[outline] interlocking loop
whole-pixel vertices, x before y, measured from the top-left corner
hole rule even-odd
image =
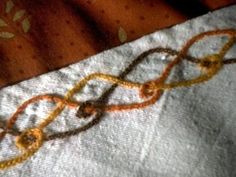
[[[99,110],[99,109],[96,105],[94,101],[85,101],[87,102],[83,102],[82,105],[81,103],[77,112],[76,115],[78,118],[83,118],[83,119],[93,115],[93,113],[98,112]]]
[[[42,146],[43,142],[44,134],[41,130],[37,128],[33,128],[33,129],[26,130],[26,131],[21,134],[22,135],[17,136],[16,141],[15,143],[18,148],[24,151],[24,153],[18,156],[8,160],[1,161],[0,164],[0,169],[5,169],[7,168],[15,165],[21,163],[26,160],[30,157]]]
[[[33,128],[28,130],[27,130],[20,135],[16,137],[16,146],[20,149],[25,151],[33,149],[36,147],[40,147],[42,144],[44,138],[44,134],[42,130],[37,128]]]
[[[155,93],[156,92],[152,89],[156,86],[156,83],[154,81],[150,81],[145,83],[144,83],[140,89],[139,93],[140,97],[140,98],[145,99],[150,97],[154,95]]]
[[[107,74],[97,73],[92,74],[84,78],[71,89],[66,94],[63,98],[53,95],[39,95],[28,100],[22,104],[8,121],[7,124],[0,133],[0,140],[4,138],[7,133],[14,135],[17,135],[15,145],[24,152],[20,155],[8,160],[0,161],[0,169],[3,169],[11,167],[26,160],[39,150],[39,149],[47,139],[43,129],[53,122],[64,109],[65,107],[69,107],[71,109],[75,109],[79,108],[76,114],[79,118],[85,118],[94,114],[100,115],[103,112],[109,112],[127,110],[144,108],[145,107],[154,104],[161,96],[165,90],[172,89],[179,87],[187,87],[207,81],[217,74],[222,68],[224,64],[229,64],[236,63],[236,59],[224,60],[223,59],[228,50],[232,47],[235,42],[236,34],[236,30],[232,29],[227,29],[225,30],[218,30],[202,33],[194,37],[187,42],[179,52],[175,51],[172,49],[158,48],[147,51],[140,55],[141,58],[146,57],[150,54],[156,52],[163,52],[168,53],[173,56],[175,56],[173,60],[168,64],[160,76],[154,80],[150,80],[142,84],[125,80],[121,78]],[[85,85],[92,79],[100,79],[130,89],[138,89],[141,98],[146,99],[142,102],[116,105],[104,105],[100,104],[96,101],[89,101],[82,103],[73,100],[73,96],[78,92],[80,92]],[[29,104],[34,103],[42,99],[57,103],[56,108],[41,122],[35,127],[22,132],[18,132],[14,133],[13,127],[19,116]],[[230,38],[217,54],[209,55],[200,59],[188,56],[187,53],[190,47],[196,42],[206,37],[216,35],[226,35]],[[173,68],[183,60],[183,58],[198,65],[201,69],[201,74],[195,78],[188,80],[166,83],[167,80]],[[65,135],[73,135],[77,132],[71,129],[71,133],[66,131]],[[55,134],[50,137],[57,137]]]
[[[219,71],[223,66],[223,62],[224,61],[220,60],[220,56],[216,54],[212,54],[214,55],[205,56],[207,57],[203,58],[199,64],[199,65],[204,71],[210,73],[215,71],[212,70],[216,70]]]

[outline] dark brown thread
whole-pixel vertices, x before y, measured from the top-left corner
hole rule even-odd
[[[123,78],[132,71],[132,69],[148,56],[154,53],[166,53],[173,56],[178,54],[178,51],[169,48],[165,48],[157,47],[158,48],[151,49],[140,54],[120,76],[120,78]],[[53,135],[49,135],[48,140],[59,138],[67,137],[73,135],[74,135],[86,130],[99,122],[94,120],[87,125],[83,127],[78,128],[78,130],[73,130],[65,132],[59,133]],[[84,117],[91,116],[91,113],[87,112],[88,113],[84,112],[84,109],[88,106],[94,105],[93,108],[99,107],[101,110],[101,100],[99,105],[97,101],[88,101],[84,103],[83,102],[80,109],[78,110],[77,115],[79,117]],[[187,55],[183,58],[187,60],[196,64],[201,62],[198,58]],[[21,133],[15,126],[14,129],[9,129],[3,134],[7,133],[11,134],[15,136],[19,135]],[[225,64],[231,64],[236,63],[236,59],[234,58],[229,58],[231,59],[226,59],[222,62]],[[54,98],[54,96],[47,95],[46,99],[51,100],[56,99],[58,98]],[[157,98],[156,99],[157,95],[153,100],[150,100],[147,104],[148,106],[151,102],[155,102]],[[5,129],[5,123],[1,123],[0,126],[4,131]],[[110,88],[112,92],[112,87],[117,87],[116,83],[115,85]],[[129,104],[126,109],[130,109]],[[0,140],[4,137],[0,135]],[[98,115],[95,119],[99,120]],[[39,97],[43,97],[46,95],[42,95]],[[14,123],[17,120],[13,120]],[[74,103],[75,107],[76,103]],[[32,98],[35,99],[35,98],[36,97]],[[152,92],[151,95],[153,94]],[[125,110],[125,105],[124,108]]]
[[[62,100],[60,100],[56,107],[39,125],[34,128],[27,129],[18,136],[15,143],[17,147],[25,151],[25,152],[13,158],[7,159],[0,162],[0,169],[8,168],[20,163],[26,160],[36,153],[43,144],[44,143],[46,134],[44,133],[43,129],[55,120],[58,115],[62,112],[67,104],[70,105],[71,100],[73,100],[73,95],[77,92],[81,90],[90,80],[98,78],[106,80],[109,82],[129,88],[136,88],[140,89],[140,96],[147,97],[160,93],[159,96],[166,89],[173,89],[179,87],[186,87],[205,82],[209,80],[221,70],[223,66],[223,58],[229,49],[234,45],[235,41],[236,31],[233,29],[227,29],[225,30],[218,30],[206,32],[200,34],[190,39],[182,48],[176,57],[167,66],[164,70],[159,78],[152,80],[145,82],[147,83],[142,84],[129,81],[108,74],[96,73],[92,74],[88,76],[83,79],[71,89],[68,91]],[[207,36],[212,36],[215,35],[226,35],[230,38],[224,45],[221,49],[219,53],[214,54],[210,55],[204,57],[198,65],[201,69],[202,74],[195,78],[178,82],[166,83],[165,82],[174,66],[180,63],[187,54],[190,47],[196,42]],[[115,105],[115,107],[110,105],[102,105],[102,110],[96,109],[97,114],[102,113],[107,109],[108,110],[115,111],[116,109],[120,111],[123,110],[123,105]],[[16,112],[9,120],[5,130],[0,134],[4,137],[9,129],[12,129],[18,116],[14,117],[17,112],[20,113],[18,108]],[[129,109],[140,108],[147,106],[145,102],[141,103],[131,104]],[[85,108],[79,111],[93,111],[94,104],[89,104],[83,104],[91,107],[89,109]],[[47,97],[49,96],[47,95],[41,98]],[[24,104],[22,105],[26,104],[27,100]],[[151,102],[152,104],[156,102]]]

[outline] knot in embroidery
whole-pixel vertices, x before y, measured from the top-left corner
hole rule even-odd
[[[214,55],[209,55],[202,59],[200,63],[199,64],[199,65],[203,70],[208,72],[209,73],[215,72],[214,73],[220,69],[221,69],[221,68],[223,65],[223,61],[221,59],[220,55],[216,54],[212,54]]]
[[[98,112],[98,108],[99,109],[96,105],[95,107],[95,103],[92,101],[87,101],[83,103],[79,106],[78,112],[77,110],[76,116],[79,118],[86,118],[92,116],[94,113]]]
[[[16,137],[16,141],[15,143],[18,148],[25,151],[30,150],[33,148],[40,147],[43,142],[43,140],[44,134],[42,130],[37,128],[31,128],[33,129],[29,129],[23,132],[22,133],[22,134]]]

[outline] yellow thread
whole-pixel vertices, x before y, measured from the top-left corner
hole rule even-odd
[[[16,139],[16,146],[22,150],[25,151],[24,153],[18,156],[11,159],[5,160],[0,162],[0,169],[5,169],[15,165],[21,163],[26,160],[30,157],[35,153],[36,153],[43,143],[44,134],[40,129],[36,128],[32,129],[30,129],[24,132],[19,136]]]
[[[100,79],[111,82],[111,83],[120,85],[121,86],[128,88],[141,88],[142,86],[143,85],[139,83],[135,83],[130,81],[126,81],[118,78],[118,77],[106,74],[99,73],[95,73],[88,76],[83,79],[77,84],[71,90],[67,92],[67,97],[70,98],[77,92],[81,90],[90,80],[96,79]]]
[[[227,51],[231,48],[235,41],[236,34],[235,30],[221,30],[216,31],[208,32],[195,37],[188,41],[174,61],[168,65],[160,78],[154,81],[148,81],[147,83],[143,84],[123,80],[111,75],[99,73],[95,73],[88,76],[83,79],[71,89],[67,92],[64,98],[64,101],[59,102],[53,112],[46,117],[36,128],[29,129],[22,133],[16,139],[16,146],[20,149],[24,151],[24,153],[18,156],[8,160],[0,161],[0,169],[8,168],[24,161],[33,155],[42,145],[44,141],[44,136],[43,129],[53,121],[63,110],[68,102],[72,100],[75,93],[81,90],[90,80],[95,79],[101,79],[109,82],[115,84],[128,88],[136,88],[141,90],[143,89],[147,89],[143,96],[149,96],[161,89],[172,89],[178,87],[186,87],[195,84],[201,83],[208,80],[218,73],[223,66],[223,58]],[[180,62],[187,51],[189,47],[192,43],[197,41],[202,38],[209,35],[217,35],[219,34],[223,34],[234,35],[230,39],[222,48],[218,54],[210,55],[202,59],[199,65],[202,69],[203,74],[196,78],[191,80],[170,83],[166,84],[163,82],[170,72],[173,67]]]
[[[235,37],[231,37],[229,41],[224,45],[219,53],[220,54],[216,54],[210,55],[204,58],[200,64],[200,66],[204,68],[205,73],[194,79],[185,81],[175,82],[167,84],[159,82],[158,82],[154,84],[150,85],[148,89],[152,91],[154,90],[161,89],[173,89],[179,87],[187,87],[192,85],[201,83],[206,81],[210,79],[216,74],[220,71],[219,70],[223,67],[223,58],[226,53],[233,45],[235,41]],[[204,66],[204,62],[205,64],[206,62],[210,65],[206,66]]]
[[[15,143],[18,148],[24,151],[26,151],[34,148],[35,147],[36,147],[43,143],[42,142],[44,137],[43,138],[43,134],[42,130],[41,130],[37,128],[32,128],[34,129],[30,129],[24,132],[20,135],[16,137],[16,143]]]
[[[71,101],[75,93],[80,91],[90,80],[97,79],[101,79],[107,81],[129,88],[141,88],[142,84],[136,83],[130,81],[126,81],[122,80],[117,77],[111,75],[99,73],[95,73],[86,77],[80,81],[80,82],[67,92],[65,98],[64,96],[65,101]],[[39,128],[42,129],[48,125],[62,112],[65,107],[66,106],[64,102],[60,102],[62,103],[58,103],[58,104],[54,111],[39,125]]]

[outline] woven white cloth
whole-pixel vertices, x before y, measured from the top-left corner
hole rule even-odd
[[[200,85],[196,85],[188,88],[181,88],[165,92],[161,99],[153,105],[141,110],[137,110],[107,113],[103,117],[101,123],[78,135],[69,138],[53,140],[45,143],[33,157],[21,164],[6,170],[0,171],[0,176],[11,177],[15,176],[70,177],[80,176],[85,177],[165,177],[182,177],[186,176],[197,177],[231,177],[236,176],[236,71],[236,65],[227,65],[210,81]],[[62,95],[83,77],[95,72],[99,72],[118,75],[142,52],[155,47],[169,47],[179,51],[186,41],[195,35],[210,30],[230,28],[236,29],[236,6],[231,6],[197,18],[171,28],[159,31],[113,49],[106,51],[82,61],[59,70],[51,72],[0,90],[0,120],[7,120],[22,102],[36,95],[51,93]],[[152,54],[132,71],[126,78],[133,81],[144,82],[158,76],[171,57],[167,55]],[[30,105],[17,121],[17,127],[21,130],[36,125],[56,106],[43,100],[36,104]],[[61,132],[78,127],[86,123],[86,120],[79,120],[75,115],[75,111],[66,109],[57,119],[44,130],[49,133]],[[227,39],[223,37],[212,37],[194,45],[189,52],[192,56],[203,56],[210,53],[216,53]],[[84,101],[99,98],[105,90],[111,86],[105,82],[96,80],[90,82],[82,91],[76,95],[76,99]],[[129,90],[118,87],[109,98],[109,103],[127,103],[140,100],[137,90]],[[182,80],[196,76],[197,70],[190,63],[185,61],[174,69],[169,80]],[[0,145],[0,160],[6,159],[19,153],[14,144],[14,138],[8,134]],[[236,45],[228,52],[227,57],[236,57]]]

